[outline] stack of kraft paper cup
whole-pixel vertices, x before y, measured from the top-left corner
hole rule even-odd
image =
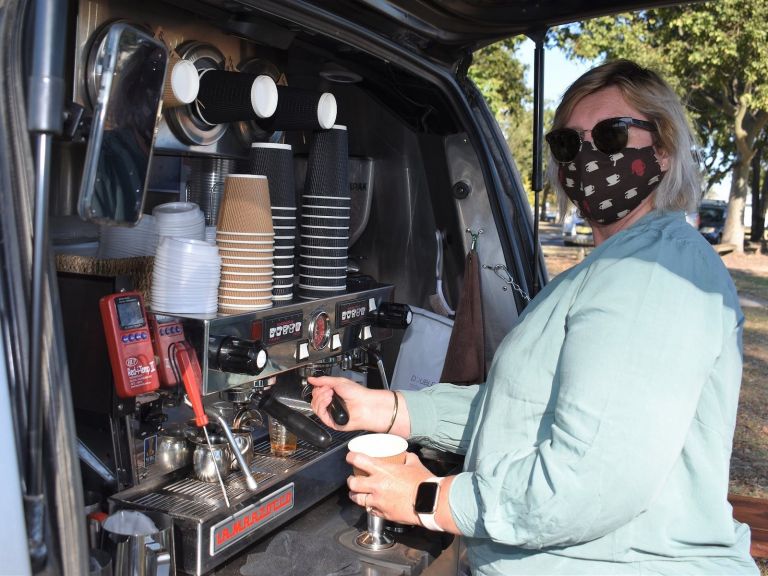
[[[235,314],[272,307],[274,236],[267,178],[263,175],[241,174],[229,174],[226,179],[223,197],[220,204],[216,240],[222,261],[218,303],[219,312],[223,314]]]
[[[297,221],[297,210],[293,153],[290,145],[275,143],[253,143],[251,149],[248,164],[249,171],[255,174],[265,175],[268,182],[275,242],[274,249],[274,268],[273,301],[287,301],[293,299],[295,262],[295,252]]]
[[[349,190],[347,130],[345,126],[335,125],[331,130],[314,131],[307,162],[307,171],[301,205],[299,274],[298,297],[309,300],[324,298],[346,293],[346,281],[351,201]]]

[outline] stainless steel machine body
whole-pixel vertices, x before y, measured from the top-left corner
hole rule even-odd
[[[197,575],[206,573],[341,487],[350,471],[345,461],[347,441],[355,434],[332,432],[332,444],[325,451],[300,440],[297,451],[290,457],[273,457],[265,427],[253,426],[254,448],[249,468],[258,485],[256,491],[248,490],[242,471],[231,472],[223,478],[230,506],[225,503],[219,484],[195,479],[189,464],[171,471],[156,458],[159,430],[154,434],[146,433],[147,425],[140,419],[154,412],[145,409],[125,418],[127,439],[133,450],[135,485],[110,497],[110,509],[133,508],[167,513],[172,517],[176,528],[177,570]],[[233,408],[256,410],[241,398],[243,388],[262,392],[274,377],[278,383],[269,385],[269,393],[277,395],[281,402],[309,417],[313,417],[303,390],[308,367],[319,366],[326,371],[334,365],[352,366],[365,355],[365,347],[376,347],[393,333],[391,329],[375,326],[371,313],[393,298],[393,286],[380,286],[373,289],[316,301],[299,301],[256,312],[216,318],[177,317],[182,321],[187,339],[197,351],[203,373],[203,399],[207,406],[220,408],[229,401],[220,398],[234,398]],[[260,373],[251,375],[228,373],[213,367],[215,351],[209,343],[223,337],[236,337],[262,346],[269,359]],[[161,394],[156,408],[170,421],[181,421],[191,416],[191,410],[172,397]]]

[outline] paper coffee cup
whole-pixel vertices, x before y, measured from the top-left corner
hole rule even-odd
[[[405,462],[408,445],[407,441],[402,437],[391,434],[376,433],[374,434],[367,434],[353,438],[348,444],[348,448],[350,452],[359,452],[385,463],[404,464]],[[353,468],[354,474],[360,476],[367,476],[368,474],[354,467]]]

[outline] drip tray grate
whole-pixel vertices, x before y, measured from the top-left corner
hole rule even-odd
[[[144,508],[170,513],[175,517],[196,521],[209,517],[225,507],[219,484],[203,482],[192,478],[181,478],[148,493],[136,494],[122,501]],[[249,468],[260,487],[265,487],[281,477],[285,476],[344,444],[359,432],[337,432],[333,431],[331,447],[322,451],[302,441],[298,442],[297,451],[289,457],[279,457],[271,455],[269,441],[265,440],[254,445],[254,457]],[[247,489],[242,472],[234,471],[223,479],[231,505],[252,495]]]

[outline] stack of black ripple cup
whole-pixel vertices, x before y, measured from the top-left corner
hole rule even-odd
[[[293,299],[295,260],[295,250],[297,223],[297,210],[293,154],[291,145],[275,143],[253,143],[251,149],[249,159],[249,171],[254,174],[265,175],[268,181],[274,232],[274,250],[273,301],[284,301]]]
[[[346,281],[351,201],[349,193],[348,156],[348,142],[346,126],[336,125],[329,130],[314,131],[307,162],[307,170],[301,206],[299,276],[298,297],[308,300],[324,298],[346,293]]]

